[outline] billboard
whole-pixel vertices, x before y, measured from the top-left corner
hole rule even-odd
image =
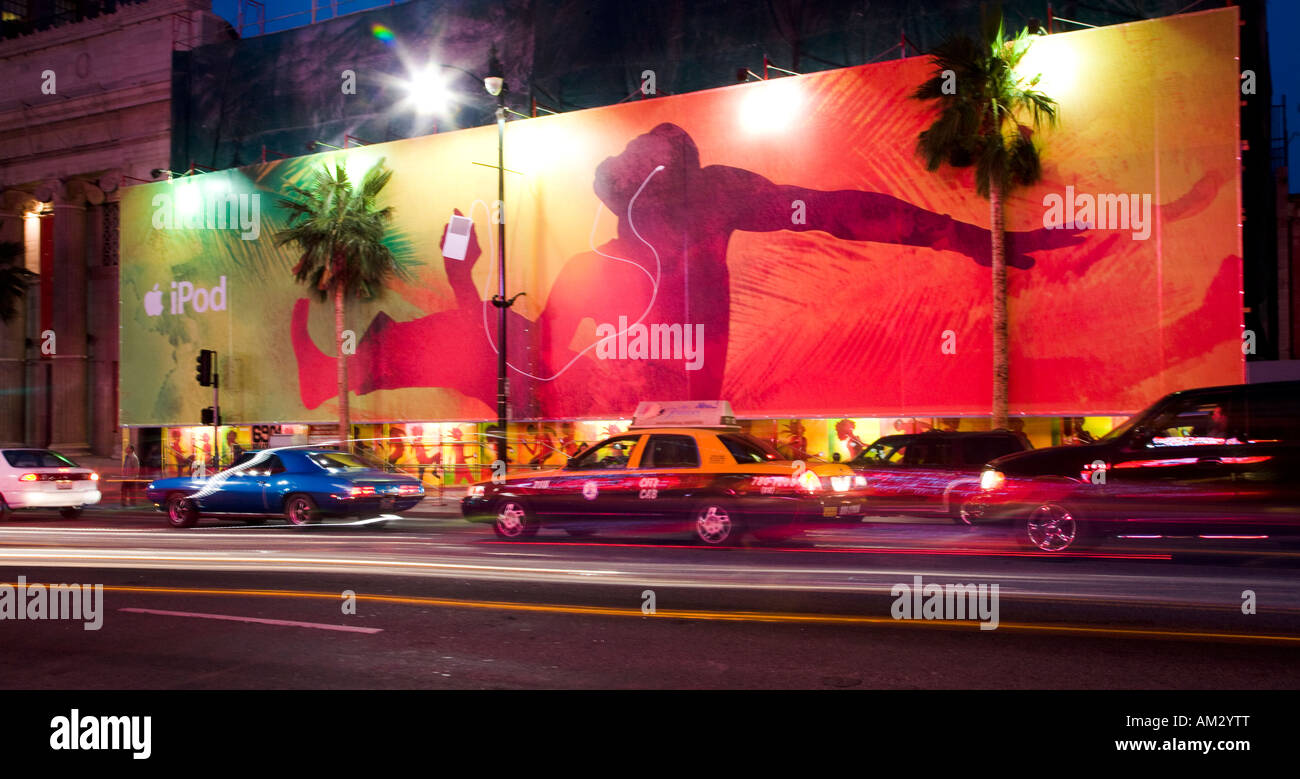
[[[217,349],[226,421],[329,422],[337,412],[333,307],[293,280],[294,249],[275,244],[288,216],[275,201],[325,164],[342,163],[356,180],[381,159],[395,172],[380,201],[395,210],[387,241],[407,273],[374,300],[350,304],[346,323],[356,342],[349,364],[354,421],[451,421],[496,418],[496,220],[506,219],[507,293],[523,293],[508,314],[510,415],[518,420],[626,418],[641,401],[726,399],[739,417],[980,416],[992,408],[989,203],[975,195],[970,169],[927,172],[915,153],[916,136],[935,118],[935,106],[909,98],[933,67],[922,57],[510,122],[505,133],[506,208],[497,210],[497,128],[485,127],[279,161],[130,188],[121,197],[121,421],[135,425],[189,422],[211,398],[192,378],[198,349]],[[1037,38],[1024,66],[1061,105],[1061,125],[1041,134],[1044,180],[1007,198],[1012,414],[1107,414],[1136,410],[1169,390],[1243,380],[1236,9],[1228,9]],[[456,214],[474,220],[457,251],[442,252],[444,230]]]

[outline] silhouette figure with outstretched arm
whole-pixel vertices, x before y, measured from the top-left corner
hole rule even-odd
[[[552,402],[564,397],[564,407],[624,409],[642,399],[717,399],[720,395],[728,350],[731,295],[726,249],[734,232],[820,231],[843,240],[879,242],[957,252],[982,265],[991,265],[989,231],[881,193],[852,190],[826,191],[774,183],[750,170],[718,165],[702,167],[694,140],[682,129],[667,122],[631,140],[623,152],[602,162],[595,171],[594,192],[617,219],[617,237],[596,249],[569,258],[550,290],[536,323],[509,311],[512,396],[519,400],[538,394],[545,409],[558,410]],[[483,326],[483,300],[470,275],[481,249],[474,233],[464,262],[443,258],[458,307],[400,324],[379,313],[357,346],[354,389],[359,393],[403,387],[448,387],[479,399],[490,408],[495,404],[495,311],[489,314],[490,327]],[[626,324],[703,326],[700,364],[688,367],[684,350],[655,359],[600,360],[591,347],[596,337],[582,328],[585,321],[616,327],[624,316]],[[295,308],[293,329],[303,403],[311,409],[336,394],[329,358],[315,347],[306,331],[307,299]],[[1007,265],[1027,270],[1035,263],[1028,253],[1071,245],[1083,240],[1076,231],[1042,230],[1006,233]],[[530,362],[522,333],[527,325],[536,325],[537,353]]]

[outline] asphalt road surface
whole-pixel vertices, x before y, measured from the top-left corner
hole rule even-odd
[[[530,542],[498,542],[489,528],[452,517],[425,516],[375,525],[292,527],[283,524],[206,523],[190,530],[172,530],[156,512],[89,509],[79,521],[37,512],[12,516],[0,528],[0,582],[103,584],[102,628],[88,631],[78,620],[0,620],[0,689],[416,689],[617,688],[1297,689],[1300,677],[1300,557],[1265,542],[1113,542],[1088,553],[1047,560],[1015,549],[997,532],[875,518],[853,527],[813,533],[797,544],[706,549],[684,539],[624,537],[613,531],[582,540],[547,532]],[[897,619],[901,585],[915,586],[996,583],[996,630],[990,613],[959,619]]]

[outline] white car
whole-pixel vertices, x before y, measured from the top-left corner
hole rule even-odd
[[[10,510],[30,508],[58,508],[63,517],[74,518],[80,515],[83,507],[100,502],[99,475],[91,469],[78,466],[71,460],[51,450],[28,448],[0,448],[0,519]]]

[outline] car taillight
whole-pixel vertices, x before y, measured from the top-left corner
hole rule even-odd
[[[1094,460],[1093,462],[1084,464],[1080,472],[1080,477],[1084,482],[1105,484],[1105,472],[1108,468],[1107,462],[1100,460]],[[1227,457],[1223,460],[1227,463]],[[1100,472],[1101,476],[1095,476]],[[1188,458],[1193,462],[1196,460]]]
[[[811,471],[805,471],[799,476],[798,483],[800,488],[810,493],[819,491],[822,487],[821,481],[817,474]]]
[[[20,476],[19,479],[21,481],[28,482],[32,482],[37,481],[39,477],[38,474],[32,473],[27,473]]]
[[[100,475],[96,472],[91,472],[90,476],[88,477],[92,480],[97,481],[100,479]]]
[[[375,488],[372,486],[355,486],[351,488],[349,493],[351,497],[358,497],[373,496],[375,493]]]
[[[1001,488],[1005,485],[1005,475],[999,471],[995,470],[986,470],[981,473],[980,480],[980,489],[987,491],[997,490]]]
[[[424,490],[421,485],[413,485],[405,484],[399,486],[399,494],[404,495],[412,495],[423,494]]]

